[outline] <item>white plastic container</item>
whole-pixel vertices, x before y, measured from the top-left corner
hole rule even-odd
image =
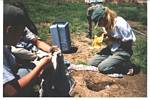
[[[57,45],[62,51],[62,52],[69,51],[71,48],[71,42],[70,38],[69,23],[67,22],[54,22],[50,27],[50,32],[52,36],[52,41],[53,45]]]

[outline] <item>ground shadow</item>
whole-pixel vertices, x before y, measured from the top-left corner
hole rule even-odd
[[[77,52],[78,48],[76,47],[71,47],[70,50],[66,51],[63,51],[64,54],[69,54]]]
[[[140,73],[141,69],[142,68],[138,65],[134,64],[132,64],[132,66],[134,70],[134,75]]]
[[[90,80],[85,80],[87,88],[93,91],[99,92],[98,91],[106,89],[108,87],[109,87],[115,83],[111,81],[105,81],[97,83],[95,83]]]

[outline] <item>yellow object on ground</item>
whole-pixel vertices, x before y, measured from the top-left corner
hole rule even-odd
[[[94,39],[92,43],[92,47],[95,48],[100,48],[102,45],[104,37],[104,36],[103,32],[100,36],[95,35],[94,38]]]

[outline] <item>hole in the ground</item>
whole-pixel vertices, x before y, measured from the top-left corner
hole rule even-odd
[[[85,80],[87,88],[93,91],[99,92],[97,91],[103,90],[108,87],[109,87],[115,83],[111,81],[106,81],[95,83],[90,80]]]

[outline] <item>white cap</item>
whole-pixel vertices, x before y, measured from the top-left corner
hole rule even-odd
[[[85,0],[85,3],[103,3],[105,1],[103,0]]]

